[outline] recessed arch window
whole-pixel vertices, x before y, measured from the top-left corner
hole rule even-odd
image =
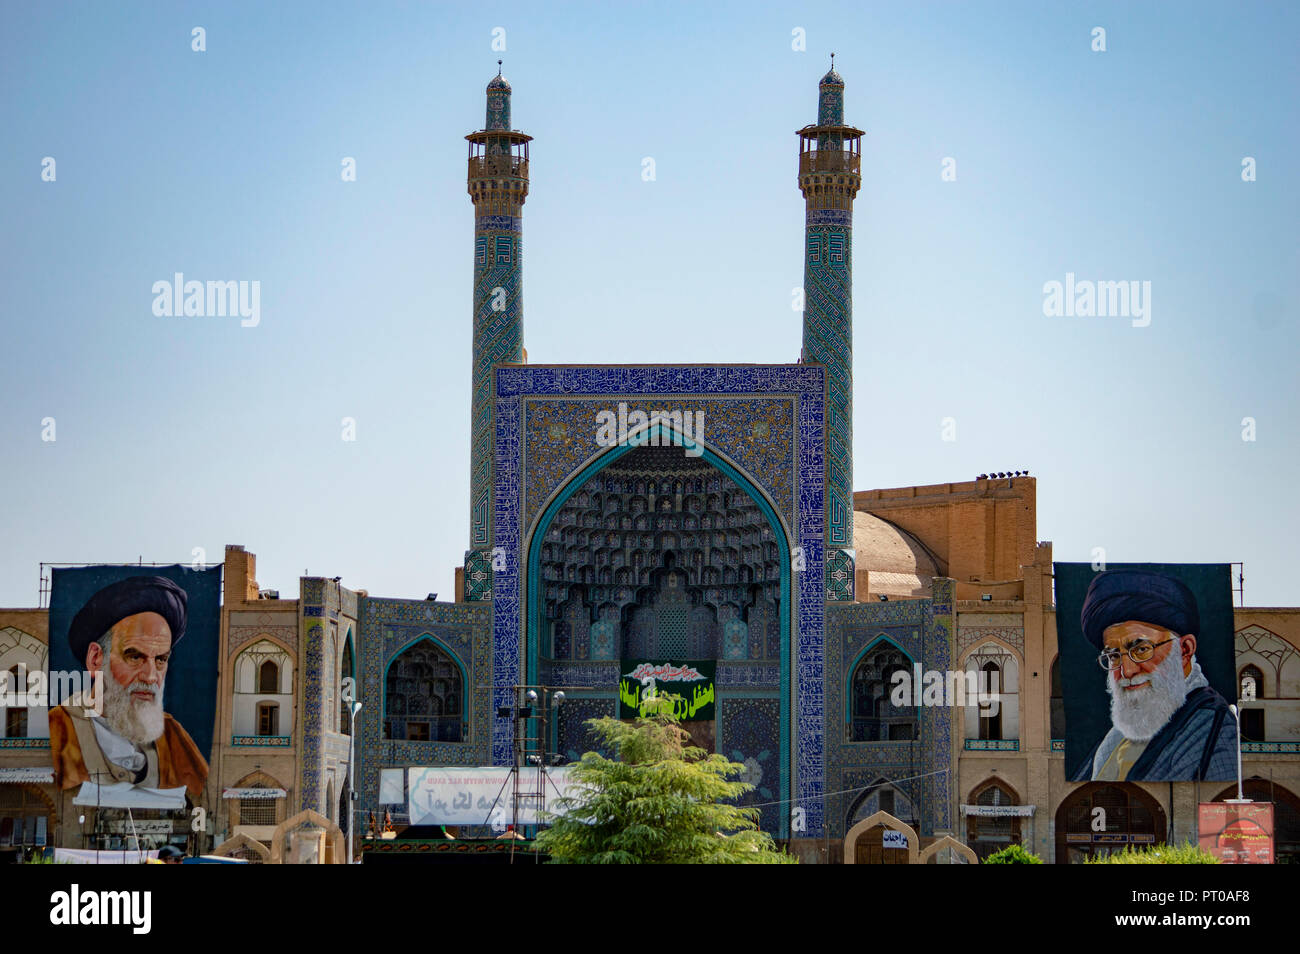
[[[352,693],[355,702],[355,670],[352,646],[351,630],[350,629],[344,644],[340,670],[340,677],[341,685],[345,680],[353,679],[353,686]],[[349,712],[350,702],[344,698],[345,693],[341,691],[340,696],[339,731],[344,734],[350,734],[352,725],[351,713]]]
[[[972,803],[979,808],[967,815],[967,842],[982,861],[994,853],[1022,841],[1021,817],[1007,813],[1005,807],[1019,805],[1019,799],[1011,790],[997,782],[990,782],[973,792]]]
[[[11,626],[0,626],[0,679],[7,679],[10,690],[16,693],[33,691],[38,688],[37,677],[47,675],[48,646],[30,634]],[[0,737],[17,738],[42,738],[49,736],[46,706],[12,705],[28,701],[22,698],[0,700],[11,704],[0,709]]]
[[[891,698],[895,672],[911,672],[911,662],[900,649],[888,642],[882,641],[874,645],[860,658],[853,671],[850,686],[851,710],[851,740],[855,742],[870,741],[911,741],[917,738],[917,711],[914,705],[895,706]],[[906,695],[909,704],[913,698],[910,690]]]
[[[1167,829],[1165,812],[1156,799],[1136,785],[1129,783],[1091,783],[1077,787],[1064,798],[1055,815],[1055,862],[1060,863],[1081,863],[1092,857],[1105,855],[1126,845],[1140,846],[1164,843]]]
[[[1243,706],[1239,709],[1242,740],[1250,742],[1266,742],[1266,731],[1265,726],[1266,714],[1263,706]],[[1265,698],[1263,674],[1259,668],[1253,665],[1247,665],[1240,670],[1238,686],[1238,700],[1243,703],[1261,701]]]
[[[258,693],[274,694],[279,692],[279,668],[275,661],[268,659],[261,663],[258,672]]]
[[[1064,740],[1066,735],[1064,696],[1062,686],[1059,655],[1053,661],[1050,673],[1050,735],[1052,740]]]
[[[979,738],[983,740],[1002,740],[1002,711],[1000,705],[985,705],[979,709]],[[990,660],[984,663],[980,669],[982,685],[990,695],[999,695],[1003,682],[1002,671],[998,663]]]
[[[1247,665],[1241,669],[1239,676],[1239,686],[1238,699],[1243,702],[1265,698],[1264,684],[1262,671],[1254,665]]]
[[[423,639],[404,650],[390,665],[386,676],[385,709],[386,734],[388,739],[417,741],[463,741],[463,681],[460,668],[452,655],[431,639]]]
[[[27,707],[12,707],[5,708],[5,738],[27,738],[29,724]],[[25,678],[25,673],[20,673],[20,668],[16,665],[9,669],[9,689],[16,693],[27,689],[20,680]]]
[[[966,696],[963,719],[966,740],[976,742],[966,748],[1003,748],[1003,746],[981,746],[979,742],[1010,742],[1019,739],[1019,660],[1011,650],[996,641],[986,640],[967,655],[965,663]],[[974,699],[969,698],[973,690],[976,695]]]
[[[294,679],[294,658],[279,642],[263,637],[242,648],[234,660],[231,733],[235,736],[287,737],[292,735],[295,708],[293,701]],[[274,715],[269,714],[268,706],[275,706]]]
[[[234,665],[234,691],[240,694],[263,695],[285,695],[293,693],[293,658],[281,645],[264,638],[257,640],[239,652]]]
[[[1241,702],[1264,702],[1264,672],[1255,665],[1244,665],[1238,679],[1236,698]],[[1252,706],[1248,708],[1244,706],[1238,711],[1242,712],[1242,740],[1246,742],[1266,742],[1264,723],[1264,706]]]

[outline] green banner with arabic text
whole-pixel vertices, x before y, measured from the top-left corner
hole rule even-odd
[[[647,713],[646,701],[656,696],[672,695],[678,697],[675,707],[675,714],[680,721],[712,720],[715,716],[714,684],[716,669],[716,660],[673,662],[659,660],[622,660],[620,667],[619,692],[619,718],[626,719],[635,718]]]

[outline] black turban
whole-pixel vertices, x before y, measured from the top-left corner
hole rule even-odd
[[[1138,621],[1170,630],[1181,636],[1200,633],[1199,615],[1194,594],[1184,583],[1168,576],[1146,570],[1114,570],[1100,573],[1093,579],[1083,603],[1081,614],[1081,625],[1085,638],[1096,647],[1102,648],[1104,630],[1111,625],[1126,621]]]
[[[80,663],[84,663],[89,644],[99,641],[117,622],[130,616],[146,612],[153,612],[162,616],[170,627],[173,647],[183,637],[186,625],[187,594],[184,589],[166,578],[137,576],[114,583],[96,592],[73,618],[68,634],[68,642],[75,659]]]

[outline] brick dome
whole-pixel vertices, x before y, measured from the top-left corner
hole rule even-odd
[[[932,577],[941,575],[932,557],[916,537],[893,524],[871,513],[855,510],[853,538],[857,570],[869,570],[868,589],[870,596],[884,595],[902,597],[926,597],[931,595]]]

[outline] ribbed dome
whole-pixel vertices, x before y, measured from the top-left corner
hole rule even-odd
[[[855,510],[853,540],[856,559],[856,568],[869,570],[868,584],[869,594],[905,597],[921,597],[931,595],[933,577],[941,575],[933,560],[918,540],[908,532],[870,513]]]

